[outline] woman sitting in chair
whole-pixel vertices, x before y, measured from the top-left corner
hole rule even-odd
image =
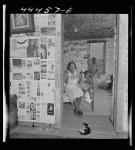
[[[83,113],[81,109],[80,110],[81,99],[82,101],[83,91],[79,88],[78,84],[78,80],[79,81],[81,76],[79,76],[81,75],[77,73],[76,68],[76,64],[73,62],[71,62],[68,64],[67,71],[64,72],[64,78],[65,88],[65,92],[68,96],[71,102],[74,106],[75,107],[74,112],[77,115],[82,115]]]

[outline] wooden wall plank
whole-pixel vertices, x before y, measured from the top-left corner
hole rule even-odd
[[[118,24],[118,55],[118,65],[117,88],[117,96],[116,113],[116,131],[118,132],[122,132],[123,130],[123,123],[124,107],[124,86],[128,81],[127,76],[128,72],[125,72],[125,65],[124,63],[126,59],[126,53],[128,46],[128,15],[126,14],[121,14],[119,15]]]
[[[63,32],[62,30],[63,28],[62,20],[62,16],[61,14],[57,14],[56,17],[56,45],[55,62],[56,66],[55,71],[55,76],[56,74],[55,79],[55,126],[56,128],[60,128],[61,126],[63,110],[62,105],[62,83],[63,85],[62,79],[63,81],[62,68],[63,63],[62,60],[62,43],[64,43],[63,40],[62,36]]]

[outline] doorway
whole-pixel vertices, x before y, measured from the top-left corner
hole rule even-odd
[[[97,86],[100,86],[100,88],[98,87],[95,94],[96,94],[96,96],[93,102],[94,106],[94,111],[84,110],[84,115],[81,119],[76,117],[73,112],[73,108],[69,100],[67,98],[65,102],[64,101],[64,95],[62,99],[63,103],[63,126],[67,128],[72,128],[77,129],[81,124],[81,123],[86,121],[90,123],[92,128],[97,131],[99,130],[102,131],[114,131],[113,129],[113,125],[109,118],[113,112],[112,101],[113,99],[113,93],[109,92],[108,89],[103,89],[105,88],[109,88],[106,86],[110,85],[108,83],[103,85],[103,82],[102,85],[102,90],[101,88],[101,84]],[[89,65],[92,57],[96,57],[97,58],[98,68],[100,72],[98,80],[99,83],[103,77],[103,75],[106,75],[106,52],[107,40],[103,38],[98,38],[100,39],[96,40],[93,38],[95,40],[87,40],[87,46],[86,46],[89,52],[89,54],[85,54],[86,59],[87,57],[88,62],[87,64],[89,69]],[[63,55],[65,54],[71,58],[72,57],[72,61],[75,61],[75,63],[78,63],[71,55],[68,55],[69,51],[68,46],[70,47],[71,48],[72,47],[72,53],[73,53],[78,49],[76,48],[80,49],[79,45],[77,48],[78,42],[79,44],[82,39],[69,39],[69,42],[66,38],[66,49],[64,49],[64,53]],[[67,65],[65,61],[65,58],[63,57],[63,61],[64,63],[63,67],[63,71],[66,69],[65,64]],[[83,43],[82,45],[85,45],[85,39]],[[108,127],[104,128],[106,125],[107,123]],[[76,56],[80,55],[77,52]],[[94,102],[96,98],[96,105]],[[103,99],[107,101],[104,103]],[[110,79],[108,79],[108,82],[110,82]],[[69,46],[72,42],[71,46]],[[83,57],[79,57],[80,59]],[[110,108],[111,110],[112,112],[110,112]],[[75,41],[75,44],[72,44],[74,43]],[[115,65],[114,68],[115,70]],[[97,100],[98,98],[98,102]]]
[[[80,127],[82,123],[87,121],[91,126],[93,129],[94,130],[98,131],[102,131],[102,130],[106,132],[108,131],[112,131],[113,133],[113,126],[109,119],[111,115],[110,109],[112,109],[112,93],[108,92],[107,89],[105,89],[108,84],[104,85],[105,86],[101,88],[101,79],[100,79],[105,73],[106,75],[106,41],[87,41],[87,46],[89,53],[87,58],[88,60],[88,67],[91,62],[91,58],[94,57],[98,58],[97,59],[98,68],[99,72],[98,82],[99,82],[96,90],[95,91],[95,97],[91,104],[94,104],[92,105],[84,105],[86,106],[84,109],[84,106],[80,108],[83,108],[84,115],[81,119],[76,117],[73,112],[73,107],[68,98],[66,98],[63,96],[64,101],[63,104],[63,127],[66,128],[72,128],[76,130],[77,129]],[[93,106],[93,111],[90,110],[92,109],[86,109],[89,107]],[[107,125],[106,130],[104,127],[106,123]],[[79,40],[78,43],[80,43]],[[73,40],[72,43],[74,42]],[[97,123],[98,121],[98,125]]]

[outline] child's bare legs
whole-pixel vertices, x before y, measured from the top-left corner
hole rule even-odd
[[[91,87],[88,88],[88,92],[89,94],[91,99],[93,99],[93,92],[91,91]]]
[[[76,98],[73,102],[73,103],[75,107],[75,111],[76,109],[79,113],[79,111],[82,112],[81,108],[80,110],[80,106],[82,98],[83,97],[78,97],[80,98]]]
[[[79,112],[78,102],[77,104],[78,98],[77,98],[73,100],[73,104],[76,111],[77,109]]]
[[[85,96],[86,90],[83,90],[83,99],[87,98]]]
[[[79,110],[81,113],[82,115],[82,110],[80,109],[80,105],[82,100],[82,96],[78,98],[77,103]]]

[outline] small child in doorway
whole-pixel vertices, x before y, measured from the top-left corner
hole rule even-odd
[[[91,71],[86,70],[84,73],[84,75],[81,80],[79,86],[80,84],[80,86],[82,90],[84,95],[83,96],[84,99],[86,99],[85,95],[88,90],[89,96],[90,94],[90,99],[94,100],[93,99],[93,87],[94,89],[93,80],[93,75],[89,72]]]

